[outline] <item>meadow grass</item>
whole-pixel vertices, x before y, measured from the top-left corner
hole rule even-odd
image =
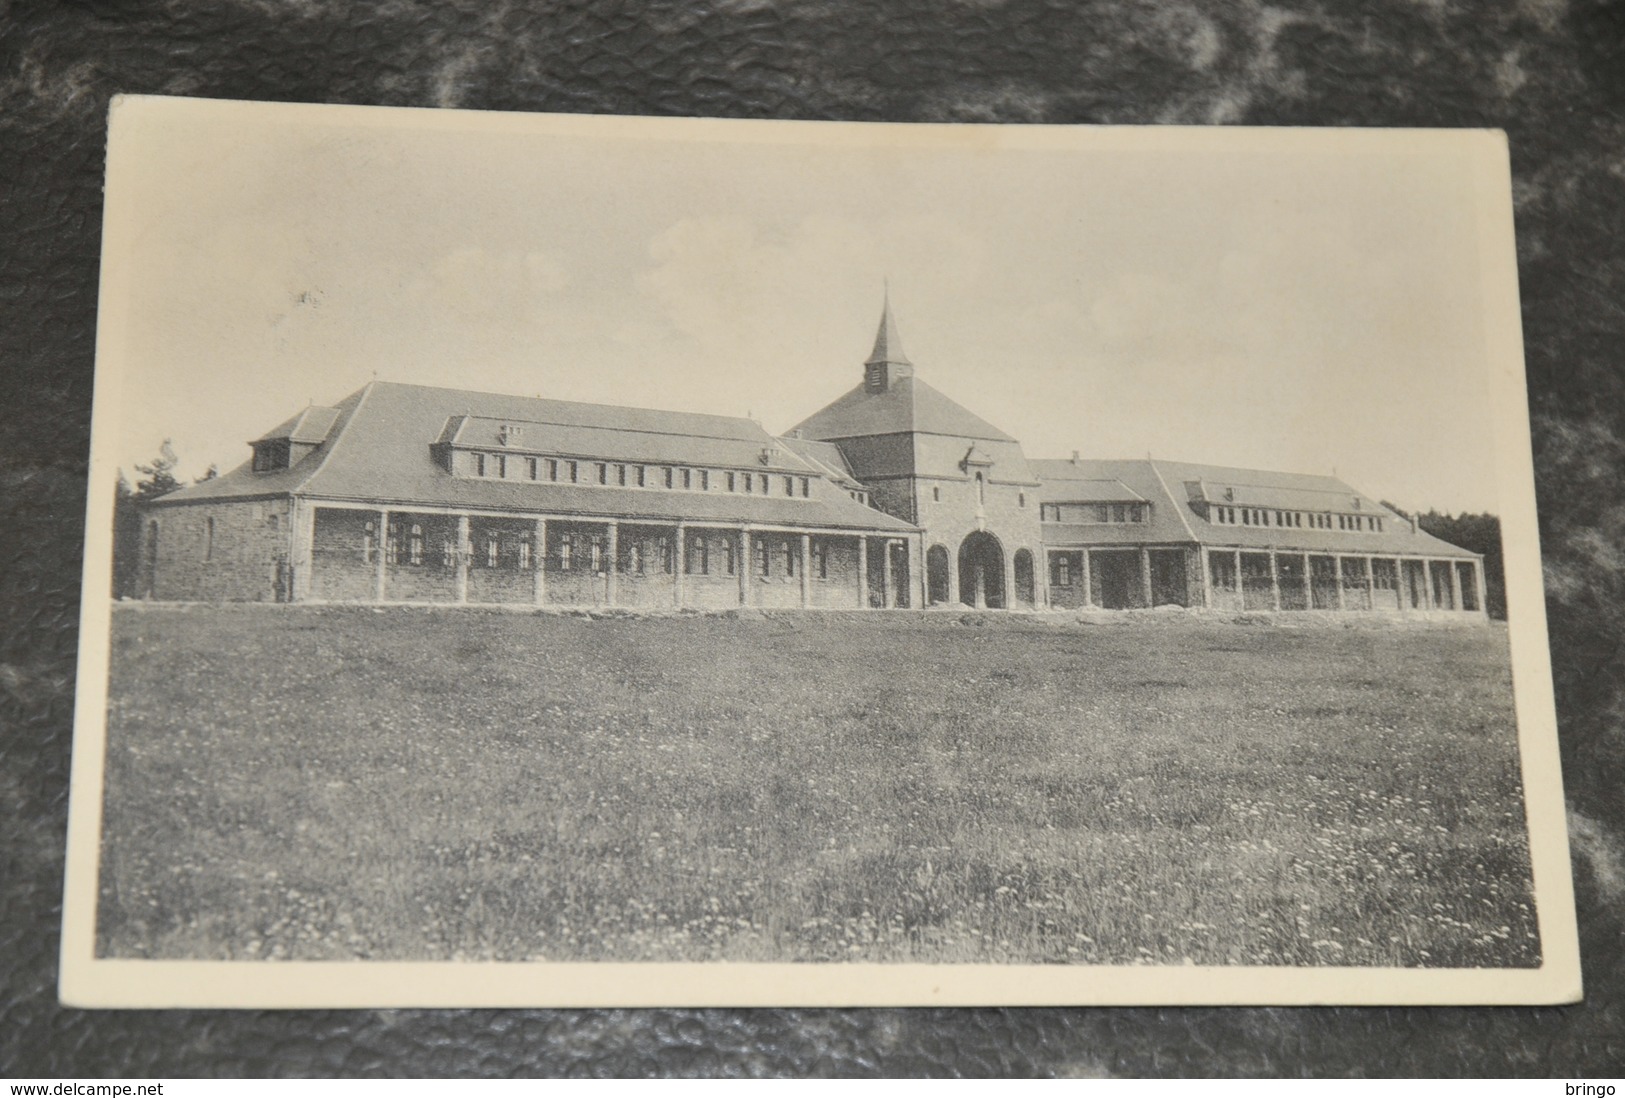
[[[1174,615],[1092,621],[1063,616],[790,613],[636,618],[423,608],[121,607],[115,611],[98,950],[108,957],[978,962],[1452,966],[1531,966],[1539,963],[1504,628],[1284,627]]]

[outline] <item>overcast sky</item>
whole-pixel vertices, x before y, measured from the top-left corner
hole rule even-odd
[[[782,432],[857,384],[873,339],[886,278],[903,343],[923,379],[1023,442],[1028,457],[1154,457],[1340,475],[1365,492],[1419,509],[1496,510],[1479,225],[1485,199],[1468,143],[1452,135],[888,126],[628,120],[127,100],[112,131],[106,291],[121,307],[103,318],[102,362],[120,370],[119,408],[98,415],[99,446],[127,471],[172,437],[187,476],[247,459],[245,443],[309,403],[332,404],[372,378],[753,417]]]

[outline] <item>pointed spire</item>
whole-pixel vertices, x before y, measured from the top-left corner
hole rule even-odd
[[[910,362],[903,350],[900,338],[889,304],[889,280],[887,280],[883,294],[883,311],[873,350],[865,364],[870,365],[881,363],[909,366]]]

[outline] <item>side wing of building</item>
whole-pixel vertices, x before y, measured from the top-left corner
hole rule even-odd
[[[1156,460],[1104,461],[1074,459],[1031,462],[1041,481],[1041,513],[1052,607],[1140,608],[1170,605],[1228,610],[1271,611],[1323,610],[1453,615],[1485,613],[1483,561],[1479,555],[1442,541],[1335,477],[1241,469]]]
[[[157,500],[144,520],[142,584],[153,598],[206,600],[422,602],[720,608],[737,606],[850,608],[918,605],[919,531],[864,504],[864,490],[845,472],[742,419],[542,400],[376,381],[331,409],[309,409],[253,442],[253,458],[224,476]]]

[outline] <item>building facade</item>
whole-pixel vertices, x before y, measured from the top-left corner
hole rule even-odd
[[[927,607],[1121,609],[1175,606],[1229,610],[1484,614],[1483,558],[1420,531],[1413,523],[1335,478],[1157,461],[1029,460],[1016,440],[917,378],[887,305],[860,384],[780,437],[747,419],[545,400],[376,381],[330,407],[309,407],[251,443],[251,459],[224,475],[154,500],[143,517],[139,586],[146,597],[172,600],[498,604],[713,609],[736,607],[862,609]]]

